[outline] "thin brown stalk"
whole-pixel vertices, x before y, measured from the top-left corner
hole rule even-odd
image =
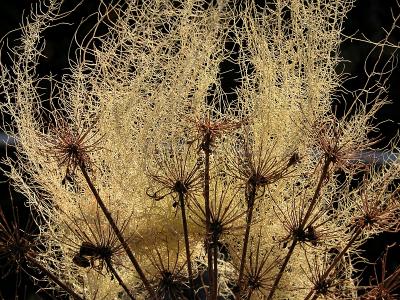
[[[135,298],[131,292],[123,281],[121,277],[120,277],[118,273],[115,269],[111,261],[112,260],[106,260],[106,264],[109,271],[111,271],[112,275],[116,278],[120,286],[123,288],[130,298],[130,299],[135,300]]]
[[[72,290],[72,288],[70,287],[59,279],[59,278],[46,268],[34,258],[30,255],[28,253],[25,257],[33,267],[35,267],[41,271],[43,273],[51,280],[55,283],[71,296],[74,299],[78,300],[82,300],[85,299]]]
[[[346,245],[342,250],[335,258],[330,265],[321,276],[320,275],[319,281],[323,281],[328,277],[330,273],[333,269],[340,261],[350,247],[358,237],[361,233],[363,228],[362,227],[358,227],[351,238]],[[307,300],[311,298],[315,292],[315,291],[313,288],[307,295],[303,300]],[[319,294],[315,294],[313,298],[311,299],[313,300],[317,299],[319,296]]]
[[[314,209],[324,182],[328,173],[329,167],[332,161],[327,156],[324,161],[324,165],[323,165],[320,177],[316,188],[307,211],[303,219],[301,224],[300,229],[303,229],[312,213]],[[281,267],[275,279],[274,283],[268,296],[267,300],[271,300],[276,290],[285,270],[290,259],[298,242],[296,238],[294,238],[292,243]]]
[[[180,191],[179,196],[179,203],[181,208],[182,220],[184,234],[185,246],[187,261],[187,266],[190,285],[194,292],[193,276],[191,262],[190,246],[188,232],[187,219],[186,214],[186,210],[184,200],[184,193]]]
[[[400,294],[399,295],[400,281],[400,266],[397,266],[395,270],[387,277],[388,270],[387,269],[388,253],[388,249],[396,244],[387,247],[386,251],[381,261],[381,270],[379,276],[375,267],[375,284],[368,287],[369,291],[362,295],[360,299],[363,300],[367,300],[376,299],[380,297],[385,297],[389,300],[399,298]]]
[[[206,230],[206,246],[208,266],[208,270],[209,286],[211,287],[209,290],[209,296],[211,300],[214,293],[213,289],[214,283],[213,285],[214,280],[213,275],[213,266],[212,253],[210,247],[210,225],[211,221],[210,202],[210,153],[211,133],[209,132],[205,135],[202,149],[203,149],[205,156],[204,184],[204,194],[203,192],[204,198],[205,208]]]
[[[271,300],[283,274],[290,259],[292,255],[297,244],[297,238],[293,239],[293,240],[288,252],[280,269],[275,279],[274,283],[268,296],[267,300]]]
[[[212,278],[218,279],[214,277],[213,264],[213,257],[211,244],[212,240],[211,225],[211,217],[209,196],[210,184],[210,154],[217,139],[222,137],[225,134],[241,127],[243,123],[242,121],[238,122],[225,117],[213,119],[211,115],[213,114],[209,110],[204,116],[190,120],[195,123],[195,125],[198,136],[201,140],[200,149],[204,152],[205,156],[204,194],[206,227],[206,242],[207,260],[208,266],[207,266],[210,289],[208,295],[210,300],[214,294],[216,298],[217,291],[212,291],[217,284]]]
[[[212,282],[212,300],[216,300],[218,296],[218,239],[214,238],[213,241],[213,264],[214,262],[213,269],[213,278],[214,280]]]
[[[245,236],[244,236],[242,252],[241,261],[239,271],[239,275],[237,285],[238,283],[239,290],[240,288],[242,283],[244,271],[246,255],[247,253],[248,241],[249,241],[251,225],[255,199],[256,195],[256,189],[257,189],[255,185],[249,184],[250,188],[250,189],[249,193],[247,197],[248,209],[246,219],[246,225]]]
[[[142,281],[152,298],[153,299],[157,299],[157,297],[151,286],[138,262],[134,256],[130,248],[119,229],[111,215],[111,214],[105,205],[92,182],[88,174],[84,165],[80,165],[81,172],[84,176],[87,183],[95,198],[97,203],[102,210],[110,225],[128,256]]]
[[[329,168],[332,161],[330,158],[326,157],[325,159],[320,178],[311,201],[308,209],[303,219],[303,221],[300,228],[304,228],[304,227],[313,211],[317,201],[324,182],[328,173]]]

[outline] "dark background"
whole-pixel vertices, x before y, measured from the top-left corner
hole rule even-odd
[[[38,75],[52,73],[59,79],[68,66],[68,50],[73,35],[80,21],[98,9],[98,0],[85,0],[65,21],[72,24],[59,26],[45,31],[46,48],[38,70]],[[356,36],[361,37],[361,32],[374,41],[382,40],[384,33],[382,28],[388,29],[392,24],[391,9],[396,17],[400,12],[394,0],[358,0],[355,7],[349,14],[344,26],[344,33],[348,35],[359,32]],[[379,126],[382,141],[378,146],[383,146],[399,131],[400,117],[400,67],[396,67],[388,83],[388,92],[386,96],[393,103],[386,106],[378,113],[376,122]],[[371,51],[372,46],[365,43],[346,41],[342,45],[340,50],[345,62],[338,67],[338,72],[344,72],[356,77],[351,80],[347,80],[344,85],[345,89],[354,90],[360,88],[365,81],[365,75],[363,71],[366,56]],[[7,36],[8,45],[15,45],[15,39],[19,37],[19,32],[9,32],[19,27],[23,19],[37,1],[29,0],[0,0],[0,37]],[[15,274],[2,278],[0,273],[0,299],[14,299],[15,291],[21,294],[23,299],[34,299],[32,294],[36,290],[26,279],[24,273],[20,272],[21,283],[16,282]],[[399,235],[391,234],[382,234],[364,246],[368,257],[372,263],[380,256],[387,245],[398,241]],[[10,212],[7,206],[10,192],[14,195],[15,201],[22,200],[21,196],[10,190],[7,180],[1,173],[0,196],[0,204],[4,207],[5,211]],[[398,248],[390,253],[388,269],[392,269],[400,263],[400,257]],[[396,30],[389,41],[395,44],[399,44],[400,38],[400,30]],[[2,63],[9,64],[11,60],[6,54],[4,43],[1,57]],[[392,48],[386,48],[383,53],[383,61],[394,53]],[[72,7],[79,1],[73,0],[66,0],[66,6]],[[81,29],[82,33],[90,28],[90,20]],[[0,156],[4,157],[6,148],[1,144],[0,149]],[[225,85],[233,84],[234,78],[226,78]],[[367,284],[370,273],[365,273],[362,278]],[[20,211],[21,216],[27,215],[27,211],[21,206]],[[46,298],[54,297],[41,292],[39,297]],[[347,95],[346,102],[351,103],[351,95]],[[338,114],[344,106],[339,104]],[[12,147],[7,150],[12,156]],[[371,267],[366,272],[372,272]],[[229,69],[233,66],[225,66]],[[2,97],[0,93],[0,102]]]

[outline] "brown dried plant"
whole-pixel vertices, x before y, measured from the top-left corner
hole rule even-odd
[[[366,292],[361,295],[360,299],[365,300],[375,300],[384,299],[393,300],[399,297],[400,295],[399,291],[400,287],[400,267],[397,267],[394,271],[389,274],[387,269],[388,265],[388,253],[391,247],[395,246],[393,245],[388,246],[383,256],[380,260],[381,265],[379,275],[376,266],[374,266],[374,272],[375,277],[371,280]]]
[[[287,233],[287,235],[280,241],[285,245],[295,240],[302,245],[307,245],[313,247],[326,247],[330,246],[334,247],[339,240],[346,241],[346,229],[338,224],[335,224],[335,220],[338,219],[337,214],[340,213],[331,211],[326,208],[332,206],[333,204],[327,201],[324,204],[314,208],[308,220],[304,223],[304,218],[310,203],[306,193],[308,192],[305,188],[302,195],[292,194],[284,203],[280,203],[272,198],[275,204],[274,210],[276,211],[276,216],[279,220]]]
[[[187,201],[200,191],[202,186],[202,163],[201,159],[196,159],[193,155],[192,147],[189,145],[185,145],[181,147],[176,147],[172,145],[169,147],[167,146],[155,151],[155,165],[151,170],[147,171],[151,181],[151,185],[147,190],[147,195],[156,201],[160,201],[168,196],[172,196],[174,208],[181,205],[176,198],[179,194],[183,194]]]
[[[44,143],[42,151],[57,161],[59,167],[66,167],[66,178],[74,175],[77,168],[83,167],[86,168],[90,168],[91,164],[90,159],[90,154],[101,149],[100,144],[102,137],[98,135],[98,130],[95,129],[96,124],[95,122],[86,128],[82,124],[74,125],[69,124],[65,119],[60,116],[57,119],[57,126],[51,126],[48,133],[42,136],[42,139]]]
[[[313,139],[316,141],[319,151],[321,151],[323,157],[332,164],[334,168],[348,172],[355,172],[358,170],[366,169],[368,166],[362,158],[363,153],[371,149],[371,147],[379,141],[379,138],[367,139],[368,131],[369,127],[364,127],[359,123],[360,121],[365,122],[365,119],[368,120],[368,116],[366,115],[364,120],[352,120],[346,121],[347,114],[340,121],[335,117],[325,118],[316,122],[312,127],[316,131]],[[367,131],[361,134],[356,136],[351,133],[362,128]],[[380,106],[379,102],[377,105]]]
[[[314,256],[311,260],[307,257],[306,257],[308,270],[304,272],[312,285],[312,289],[314,290],[315,294],[319,296],[324,299],[352,299],[352,288],[353,290],[352,282],[345,276],[346,272],[343,268],[345,266],[339,266],[327,277],[324,276],[325,269],[329,266],[329,256],[327,251],[324,257],[320,258],[321,257]]]
[[[126,268],[120,261],[124,254],[124,250],[116,234],[108,222],[105,222],[104,218],[100,214],[99,208],[97,207],[93,216],[85,215],[79,203],[78,206],[81,213],[80,220],[75,216],[65,223],[74,236],[73,238],[64,237],[63,243],[72,248],[74,255],[72,261],[76,266],[83,268],[91,268],[97,271],[101,274],[105,272],[110,274],[113,278],[115,277],[120,285],[131,299],[136,299],[119,274],[116,267]],[[123,234],[125,230],[131,219],[127,218],[119,227]],[[116,224],[120,224],[118,217],[115,217]]]
[[[0,207],[0,260],[2,264],[1,269],[1,279],[3,280],[13,272],[17,275],[15,284],[16,290],[15,297],[19,297],[18,289],[20,288],[22,273],[32,277],[33,280],[37,280],[39,272],[41,278],[45,275],[46,280],[52,282],[58,286],[61,290],[69,295],[74,299],[83,300],[73,289],[68,283],[64,282],[53,273],[51,269],[43,265],[37,258],[41,252],[40,248],[42,247],[38,231],[33,222],[33,216],[23,221],[20,219],[19,210],[14,201],[10,192],[11,206],[11,218],[5,215],[2,207]]]
[[[360,288],[356,273],[366,261],[362,248],[364,243],[385,232],[399,233],[400,204],[398,182],[400,171],[398,158],[380,165],[364,155],[380,142],[374,116],[386,102],[385,75],[393,71],[396,52],[384,59],[385,47],[397,48],[388,39],[398,29],[395,23],[382,43],[374,44],[377,62],[366,72],[367,80],[363,89],[347,93],[354,100],[340,117],[335,108],[345,76],[338,71],[343,22],[354,2],[350,0],[276,0],[262,5],[256,0],[236,1],[180,0],[100,1],[98,12],[81,24],[97,18],[96,24],[86,33],[77,32],[74,38],[77,50],[66,75],[58,81],[38,73],[44,49],[42,42],[47,29],[75,11],[63,12],[62,0],[41,1],[22,26],[20,44],[12,50],[12,66],[1,65],[1,112],[11,123],[1,127],[15,138],[15,159],[9,155],[4,161],[4,171],[18,191],[27,198],[25,205],[42,217],[33,240],[18,223],[10,223],[6,214],[0,213],[0,258],[6,262],[2,269],[5,276],[12,268],[39,270],[48,280],[50,289],[59,289],[77,299],[294,299],[356,299]],[[368,299],[397,297],[398,267],[393,274],[376,280],[361,296]],[[384,150],[398,153],[398,140],[394,139]],[[41,89],[42,84],[52,86],[49,91]],[[230,88],[225,83],[233,78]]]
[[[250,137],[247,137],[236,146],[232,147],[233,156],[229,158],[228,165],[229,174],[238,180],[242,181],[247,193],[250,193],[252,188],[256,188],[265,187],[289,175],[293,170],[291,167],[297,163],[299,159],[298,154],[294,153],[281,157],[277,157],[274,152],[275,146],[277,144],[267,145],[266,141],[261,141],[259,145],[255,145],[250,139]],[[248,207],[252,206],[253,202],[248,202]],[[251,201],[255,199],[247,199]]]
[[[240,230],[244,228],[243,217],[246,213],[242,203],[238,199],[239,189],[235,190],[232,182],[222,182],[218,179],[214,179],[212,189],[211,188],[212,194],[210,204],[210,232],[212,244],[221,246],[225,237],[231,235],[236,235]],[[206,228],[206,215],[204,205],[196,200],[191,204],[190,209],[194,216],[193,221],[200,227]]]
[[[265,298],[268,294],[271,288],[278,270],[278,266],[280,263],[280,257],[276,254],[276,249],[272,248],[268,250],[263,248],[262,240],[263,240],[261,228],[258,233],[250,238],[249,250],[244,269],[243,282],[239,293],[241,299],[254,299],[252,298],[260,299]]]
[[[155,273],[152,280],[154,284],[157,295],[160,299],[177,299],[184,300],[190,298],[190,287],[188,283],[188,279],[187,274],[184,270],[186,263],[185,261],[181,262],[181,258],[179,240],[175,243],[165,239],[164,243],[154,249],[149,249],[149,253],[148,255],[152,265],[155,269]],[[159,234],[163,236],[163,233]]]

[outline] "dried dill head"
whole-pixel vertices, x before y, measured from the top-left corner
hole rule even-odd
[[[43,135],[44,144],[43,145],[43,154],[47,155],[56,160],[59,167],[66,167],[66,172],[65,179],[73,177],[77,168],[81,168],[90,167],[90,156],[92,153],[101,149],[100,145],[103,137],[99,135],[98,129],[96,129],[96,124],[95,120],[90,126],[85,126],[82,122],[74,124],[71,124],[59,115],[56,121],[56,126],[51,126],[47,135]]]
[[[32,217],[28,217],[28,221],[21,221],[18,207],[14,205],[14,200],[11,200],[11,214],[5,214],[3,208],[0,206],[0,259],[1,265],[0,267],[2,280],[12,273],[19,275],[23,272],[27,272],[29,275],[27,260],[26,256],[28,255],[34,255],[34,257],[37,250],[36,248],[38,244],[36,228],[33,222]]]
[[[314,248],[319,247],[335,246],[338,241],[346,239],[348,235],[345,227],[340,225],[336,219],[340,217],[340,212],[330,211],[331,204],[327,198],[324,204],[318,202],[309,212],[310,196],[305,189],[297,193],[292,186],[292,192],[282,203],[273,197],[270,197],[275,204],[273,209],[277,218],[280,222],[287,235],[281,241],[284,246],[295,240],[303,245],[307,245]]]
[[[380,171],[375,171],[372,166],[367,174],[365,174],[361,187],[353,192],[350,196],[348,205],[354,209],[352,216],[350,216],[351,226],[353,228],[362,230],[363,233],[374,234],[381,232],[398,232],[400,229],[400,213],[399,188],[397,183],[400,166],[396,163]]]
[[[187,144],[180,147],[177,145],[157,149],[154,159],[155,161],[155,165],[153,169],[148,171],[148,175],[153,185],[147,189],[147,195],[157,201],[164,199],[166,197],[171,195],[173,200],[173,206],[175,207],[179,204],[176,198],[179,194],[184,195],[186,199],[191,198],[196,194],[200,192],[202,188],[202,180],[203,176],[201,159],[196,157],[193,147]]]
[[[212,247],[216,243],[218,244],[218,248],[227,250],[224,239],[230,235],[240,235],[242,230],[245,228],[244,218],[246,211],[240,200],[239,189],[235,186],[233,182],[221,181],[220,178],[215,178],[210,193],[210,226],[209,237],[207,237],[207,241],[208,247]],[[203,203],[196,199],[194,199],[189,208],[194,215],[193,222],[202,228],[206,228],[206,214]]]
[[[353,279],[346,277],[347,273],[343,265],[337,265],[333,271],[327,277],[325,272],[331,262],[327,249],[324,253],[306,255],[306,259],[308,270],[303,269],[304,273],[312,285],[312,289],[317,297],[334,300],[339,299],[354,299],[354,294],[355,292]],[[312,255],[312,259],[308,258]]]
[[[334,170],[341,170],[347,173],[352,173],[367,169],[368,165],[363,158],[364,152],[371,150],[374,145],[379,142],[379,138],[368,138],[375,130],[374,126],[370,125],[373,114],[382,104],[382,102],[377,101],[367,113],[361,105],[357,115],[346,114],[340,119],[333,115],[328,115],[324,118],[319,119],[312,124],[307,125],[310,127],[304,130],[309,134],[314,144],[316,151],[321,155],[321,159],[323,159],[331,164]]]
[[[267,297],[275,278],[279,265],[281,262],[281,258],[274,248],[268,247],[263,243],[263,236],[260,228],[259,232],[250,238],[248,250],[246,257],[244,268],[243,278],[241,282],[241,286],[233,289],[238,289],[238,294],[244,299],[262,299]],[[240,269],[237,267],[239,260],[235,257],[234,262],[235,269]]]
[[[72,216],[64,215],[66,226],[70,229],[72,236],[66,236],[60,241],[73,250],[73,263],[79,267],[86,268],[91,268],[100,273],[111,273],[110,268],[114,265],[121,266],[121,261],[123,261],[124,253],[123,248],[119,240],[111,226],[100,212],[98,207],[90,213],[83,210],[82,206],[78,204],[80,214]],[[122,233],[125,231],[130,221],[130,217],[123,220],[119,220],[117,213],[115,220],[119,227]]]
[[[213,113],[209,111],[202,116],[193,118],[190,119],[190,122],[194,124],[195,130],[196,140],[200,141],[200,145],[199,147],[203,152],[211,153],[216,144],[217,140],[226,134],[232,133],[237,129],[241,127],[244,122],[236,120],[232,117],[229,117],[227,113],[221,116],[213,116],[218,112]]]
[[[285,177],[286,177],[295,170],[292,167],[299,161],[299,157],[297,153],[291,153],[289,156],[277,157],[274,152],[275,144],[273,141],[269,146],[265,141],[262,141],[256,145],[247,137],[243,140],[239,140],[237,144],[231,147],[227,162],[227,168],[230,175],[243,183],[246,189],[246,194],[255,193],[258,188],[272,184]],[[255,203],[248,203],[249,208]]]
[[[194,294],[190,287],[189,282],[188,275],[185,269],[186,262],[180,248],[180,244],[175,232],[175,237],[172,232],[166,233],[166,232],[157,234],[162,242],[155,249],[149,249],[147,256],[149,259],[154,270],[151,281],[154,288],[159,299],[167,299],[171,300],[175,299],[180,300],[187,300],[192,298]],[[173,238],[167,238],[167,236],[172,236]]]

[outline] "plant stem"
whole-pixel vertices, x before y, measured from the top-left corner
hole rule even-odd
[[[304,229],[304,227],[306,224],[315,206],[318,199],[324,182],[328,173],[329,167],[332,161],[331,159],[326,157],[324,161],[324,163],[320,177],[316,188],[308,209],[306,213],[303,218],[300,228]]]
[[[211,216],[209,200],[210,194],[210,153],[211,133],[207,132],[203,139],[202,148],[204,152],[205,156],[204,184],[204,189],[203,193],[205,206],[206,232],[206,246],[208,266],[208,270],[209,286],[211,287],[209,290],[209,298],[211,299],[213,292],[213,267],[212,254],[210,244],[210,230]]]
[[[111,272],[113,275],[117,280],[121,287],[123,288],[130,298],[130,299],[135,300],[135,298],[132,294],[131,292],[123,281],[122,279],[117,272],[112,264],[113,263],[109,260],[106,260],[107,267]]]
[[[193,277],[191,263],[190,245],[189,241],[188,230],[186,214],[184,199],[184,193],[180,191],[179,195],[179,199],[182,217],[182,221],[184,234],[185,246],[187,261],[187,266],[190,285],[193,291],[194,291]]]
[[[93,184],[88,174],[84,165],[80,166],[81,171],[84,176],[86,181],[96,200],[98,205],[99,205],[107,219],[110,225],[117,237],[129,258],[142,281],[149,293],[152,299],[158,299],[154,291],[151,287],[145,275],[138,262],[134,256],[130,248],[116,224],[110,213],[105,205]]]
[[[218,294],[218,251],[218,238],[214,237],[213,240],[213,259],[214,263],[213,268],[213,279],[214,279],[212,283],[213,284],[212,291],[213,294],[211,299],[213,300],[217,300]]]
[[[283,274],[290,259],[292,255],[297,244],[297,240],[298,239],[294,238],[288,252],[282,265],[275,279],[274,283],[268,296],[267,300],[271,300]]]
[[[79,300],[83,300],[84,298],[80,296],[72,290],[73,289],[63,282],[56,276],[50,271],[47,269],[34,258],[30,255],[28,253],[25,257],[29,262],[32,265],[37,268],[42,272],[55,283],[59,286],[65,291],[74,299]]]
[[[248,184],[250,189],[248,196],[247,194],[247,199],[248,207],[246,219],[246,225],[245,236],[244,236],[242,252],[241,261],[239,271],[239,275],[237,285],[238,283],[239,290],[241,289],[242,279],[243,281],[244,270],[247,251],[249,236],[250,238],[250,232],[253,212],[256,193],[256,186],[252,184]]]
[[[338,263],[345,254],[350,247],[361,233],[363,228],[362,227],[358,227],[352,237],[346,245],[339,254],[338,254],[330,265],[320,277],[318,278],[320,282],[323,282],[329,275],[329,274]],[[312,289],[307,295],[304,299],[304,300],[308,300],[315,293],[314,289]],[[320,296],[316,293],[312,299],[313,300],[317,299]]]
[[[329,167],[332,160],[326,157],[324,161],[324,165],[323,165],[320,177],[309,206],[307,211],[303,218],[301,223],[299,227],[300,230],[304,228],[311,214],[314,209],[318,199],[324,182],[328,173]],[[298,242],[296,238],[294,238],[289,250],[281,267],[276,277],[270,292],[268,296],[267,300],[271,300],[276,290],[285,270],[290,259]]]

